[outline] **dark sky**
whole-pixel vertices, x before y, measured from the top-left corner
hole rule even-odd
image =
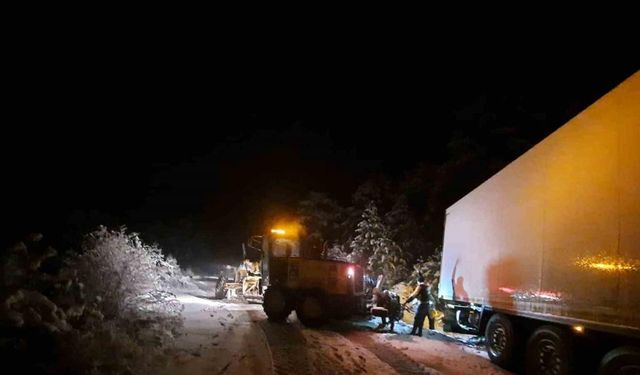
[[[339,60],[293,63],[273,69],[259,63],[257,57],[242,64],[210,65],[173,58],[164,60],[105,57],[98,63],[91,60],[54,64],[29,63],[20,71],[8,108],[1,141],[4,176],[3,215],[7,223],[3,235],[12,239],[28,231],[61,232],[74,214],[90,211],[115,217],[114,222],[140,228],[155,221],[171,222],[189,216],[214,238],[212,247],[234,248],[258,225],[258,211],[288,209],[309,190],[325,191],[342,200],[348,199],[357,185],[374,172],[398,178],[422,160],[438,163],[447,159],[446,143],[459,127],[460,114],[487,98],[498,98],[504,111],[523,102],[544,119],[540,128],[529,131],[534,144],[640,67],[630,56],[614,56],[611,60],[586,63],[581,59],[526,64],[508,60],[478,61],[463,55],[435,61],[397,59],[350,62]]]

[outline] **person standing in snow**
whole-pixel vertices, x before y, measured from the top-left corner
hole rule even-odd
[[[428,286],[424,282],[424,278],[421,274],[418,278],[418,284],[415,290],[403,304],[403,306],[417,298],[420,302],[414,318],[414,324],[411,333],[413,335],[422,336],[423,325],[426,317],[429,319],[429,329],[434,329],[434,318],[429,305],[430,296],[431,294]]]

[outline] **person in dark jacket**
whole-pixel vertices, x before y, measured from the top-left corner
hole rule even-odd
[[[417,298],[420,302],[414,320],[414,324],[411,333],[413,335],[422,336],[423,325],[426,317],[429,319],[429,329],[434,329],[434,317],[430,310],[429,302],[430,298],[430,291],[428,287],[424,282],[424,276],[418,276],[418,284],[415,290],[403,304],[403,306]]]
[[[395,293],[385,290],[381,291],[377,288],[374,288],[373,293],[374,305],[371,309],[372,315],[381,317],[381,323],[374,329],[381,330],[389,323],[390,325],[390,331],[393,333],[395,322],[402,319],[402,310],[400,302],[400,297]]]
[[[389,295],[387,291],[382,291],[377,288],[374,288],[373,293],[373,297],[374,307],[372,308],[372,312],[375,316],[379,316],[381,318],[381,322],[376,328],[377,330],[384,328],[387,324],[387,319],[389,316],[389,311],[390,299]],[[390,319],[391,325],[391,330],[393,330],[393,321],[394,320]]]

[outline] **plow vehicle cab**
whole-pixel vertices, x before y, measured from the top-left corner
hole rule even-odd
[[[298,318],[306,326],[317,326],[329,318],[345,318],[354,313],[364,311],[365,307],[363,271],[360,265],[322,258],[322,245],[309,239],[301,239],[294,233],[288,233],[284,230],[274,229],[270,234],[262,237],[262,260],[261,264],[262,280],[266,287],[263,302],[264,310],[270,321],[283,321],[295,310]]]

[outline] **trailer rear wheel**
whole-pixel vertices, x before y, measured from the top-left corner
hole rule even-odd
[[[545,325],[535,330],[528,341],[526,357],[526,374],[546,374],[563,375],[569,373],[570,363],[570,341],[568,336],[565,331],[557,327]]]
[[[514,361],[516,342],[516,338],[511,320],[507,316],[500,314],[494,314],[488,321],[485,335],[487,351],[489,357],[492,362],[502,367],[507,368],[511,366]]]
[[[303,297],[296,308],[296,313],[298,318],[305,326],[312,327],[317,327],[326,321],[326,314],[324,306],[324,302],[321,294],[313,294],[308,294]]]
[[[267,316],[270,321],[279,322],[284,321],[292,311],[285,294],[280,288],[268,287],[264,295],[263,304],[263,308]]]
[[[624,375],[629,374],[640,374],[640,349],[631,347],[619,347],[608,352],[603,358],[600,364],[598,375],[613,375],[620,374]]]

